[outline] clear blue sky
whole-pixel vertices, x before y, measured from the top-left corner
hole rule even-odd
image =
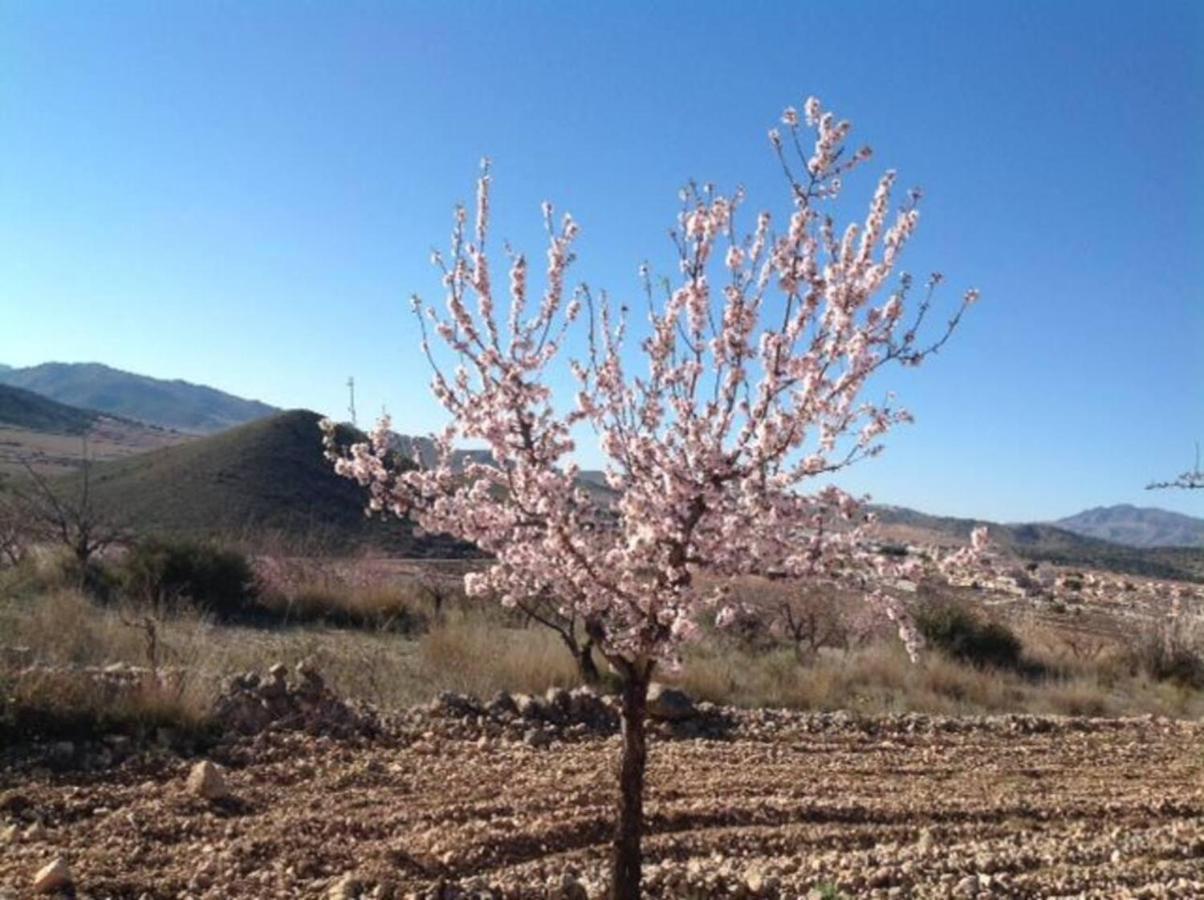
[[[1204,3],[1107,3],[422,3],[70,3],[0,0],[0,363],[95,360],[153,376],[185,378],[279,405],[342,412],[347,375],[356,375],[362,412],[388,405],[402,431],[428,431],[439,423],[406,305],[409,292],[440,293],[426,256],[447,237],[451,203],[470,196],[479,156],[495,159],[497,234],[538,253],[538,202],[548,197],[583,223],[580,275],[620,296],[635,295],[638,262],[666,260],[677,187],[688,177],[748,187],[751,206],[781,208],[782,186],[764,137],[783,107],[814,93],[851,120],[876,151],[874,169],[890,165],[927,190],[923,224],[905,262],[913,272],[946,272],[948,303],[971,284],[984,296],[946,352],[897,383],[918,424],[895,432],[887,452],[844,482],[879,499],[937,512],[1012,520],[1052,518],[1098,504],[1136,501],[1204,515],[1204,497],[1141,491],[1148,478],[1184,470],[1204,424]],[[850,196],[869,198],[871,173],[849,184]]]

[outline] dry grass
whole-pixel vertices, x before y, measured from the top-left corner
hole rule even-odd
[[[898,644],[878,643],[849,653],[825,652],[809,665],[800,667],[792,653],[784,649],[769,653],[749,653],[729,647],[719,652],[705,645],[696,649],[675,681],[701,699],[750,707],[765,706],[809,710],[850,710],[868,714],[915,712],[955,715],[1017,712],[1070,715],[1108,716],[1152,713],[1180,717],[1194,717],[1204,714],[1204,693],[1117,669],[1108,659],[1095,671],[1080,663],[1073,671],[1051,665],[1043,677],[1028,677],[1014,672],[968,666],[933,651],[913,665]]]
[[[0,678],[6,683],[0,710],[0,732],[6,727],[18,734],[39,733],[55,737],[98,731],[129,731],[168,725],[194,733],[206,729],[215,688],[197,674],[205,650],[198,638],[208,625],[196,614],[176,614],[156,645],[159,664],[179,671],[179,677],[171,680],[146,678],[131,689],[114,693],[90,678],[73,676],[71,671],[85,667],[100,667],[116,662],[147,666],[149,659],[146,632],[127,623],[135,622],[135,611],[127,607],[101,608],[77,590],[58,589],[35,599],[10,599],[0,604],[0,632],[6,637],[0,648]],[[40,667],[16,677],[16,668],[34,662]]]
[[[572,686],[579,680],[573,661],[557,636],[540,626],[524,627],[495,608],[458,601],[445,606],[438,620],[416,635],[385,627],[349,629],[318,623],[266,627],[221,623],[185,606],[158,611],[123,603],[100,604],[73,588],[56,587],[41,593],[0,594],[0,675],[10,707],[28,708],[44,718],[57,710],[64,721],[94,720],[201,727],[225,676],[282,662],[290,667],[304,659],[318,668],[339,695],[393,709],[427,701],[445,689],[486,697],[499,690],[538,693],[553,685]],[[913,712],[964,714],[1019,712],[1098,716],[1152,713],[1181,717],[1204,716],[1204,691],[1151,678],[1120,645],[1087,646],[1039,624],[1020,623],[1027,659],[1035,663],[1029,673],[971,667],[931,651],[913,665],[895,641],[881,640],[847,652],[826,648],[802,665],[789,646],[750,645],[715,635],[690,649],[683,672],[671,677],[698,698],[724,704],[816,710],[846,709],[866,714]],[[149,665],[147,622],[154,628],[156,664],[183,673],[170,690],[151,687],[118,701],[60,678],[13,680],[15,669],[28,664],[75,668],[121,663]],[[412,609],[420,600],[413,595],[370,592],[339,592],[340,603],[358,603],[361,610]]]
[[[419,607],[420,597],[411,585],[359,585],[334,586],[320,583],[300,585],[287,593],[264,593],[259,599],[259,605],[286,624],[320,621],[356,627],[366,626],[412,632],[422,628],[426,617]]]
[[[133,605],[100,605],[77,590],[59,589],[44,594],[0,599],[0,680],[6,681],[9,706],[46,712],[55,708],[78,720],[87,709],[97,722],[133,717],[137,705],[149,723],[178,717],[181,725],[202,721],[227,676],[249,670],[261,671],[278,661],[290,667],[303,660],[317,668],[340,697],[368,701],[388,710],[428,701],[445,689],[487,695],[497,690],[542,691],[552,684],[576,684],[575,665],[556,637],[542,629],[506,627],[490,609],[476,614],[451,607],[442,623],[416,638],[387,628],[345,629],[316,625],[257,627],[221,623],[185,607],[154,611]],[[158,666],[181,672],[180,688],[170,695],[148,690],[121,697],[122,710],[104,692],[92,690],[83,678],[21,676],[19,692],[13,686],[16,669],[30,666],[75,669],[121,663],[137,666],[151,665],[145,625],[148,619],[153,624]]]
[[[319,557],[266,556],[257,558],[258,605],[286,623],[324,621],[332,624],[416,632],[423,629],[429,619],[439,614],[445,602],[459,600],[463,595],[457,579],[444,577],[384,577],[366,561],[342,561]]]
[[[499,690],[533,693],[542,692],[551,686],[572,686],[578,683],[577,667],[560,639],[549,630],[541,627],[521,628],[506,627],[472,613],[456,612],[421,638],[419,656],[423,670],[446,689],[486,697]]]
[[[0,674],[0,737],[8,732],[15,738],[77,738],[109,733],[146,733],[161,726],[186,736],[202,736],[211,729],[211,698],[197,681],[186,678],[179,683],[165,682],[150,678],[117,692],[94,680],[49,670],[24,674],[18,678]]]

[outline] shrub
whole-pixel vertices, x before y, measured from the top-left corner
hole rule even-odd
[[[921,607],[915,614],[916,625],[927,642],[957,660],[975,665],[999,668],[1019,669],[1022,665],[1022,641],[1005,624],[991,621],[984,621],[968,609],[952,603],[936,603]]]
[[[190,682],[174,688],[151,683],[113,695],[83,674],[46,672],[20,678],[0,673],[0,742],[16,743],[31,740],[94,740],[103,735],[118,733],[138,737],[150,735],[160,728],[171,729],[184,744],[207,740],[215,734],[208,698]]]
[[[120,566],[120,577],[123,588],[131,597],[157,604],[172,605],[182,600],[188,600],[220,617],[228,618],[249,612],[252,608],[249,602],[254,596],[254,574],[244,554],[209,543],[177,540],[147,539],[131,548]]]
[[[1188,687],[1204,688],[1204,642],[1199,635],[1200,627],[1193,621],[1166,620],[1153,622],[1140,629],[1134,642],[1129,648],[1128,657],[1131,669],[1143,673],[1155,681],[1168,681]]]
[[[367,627],[405,633],[418,632],[426,626],[427,615],[419,609],[430,601],[420,578],[405,578],[364,565],[352,564],[328,558],[284,557],[259,557],[255,563],[256,597],[259,607],[272,616],[290,623],[318,622],[339,627]]]
[[[338,627],[362,627],[382,629],[407,634],[417,633],[426,627],[426,616],[414,609],[415,603],[412,593],[403,586],[320,586],[302,587],[288,595],[260,594],[259,603],[262,608],[287,622],[300,623],[321,623]]]
[[[102,602],[111,600],[117,587],[117,580],[109,564],[96,557],[81,563],[73,554],[57,549],[48,549],[28,554],[17,564],[0,571],[0,594],[11,596],[33,596],[64,590],[81,590],[91,597]]]

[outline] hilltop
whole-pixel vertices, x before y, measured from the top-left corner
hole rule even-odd
[[[197,536],[219,536],[257,540],[272,535],[317,543],[323,550],[375,546],[401,556],[463,556],[467,548],[443,537],[415,537],[409,522],[371,520],[363,514],[365,495],[361,487],[335,474],[323,454],[318,413],[296,409],[206,437],[95,466],[92,477],[92,492],[98,505],[137,531]]]
[[[134,420],[148,424],[195,434],[208,434],[274,414],[280,410],[261,402],[238,397],[210,387],[179,380],[165,380],[123,371],[98,363],[63,363],[51,362],[25,368],[0,368],[0,383],[25,389],[60,403]]]
[[[0,427],[58,434],[82,435],[92,428],[100,418],[100,414],[92,410],[87,410],[60,403],[28,390],[0,383]]]
[[[1083,536],[1091,537],[1136,547],[1204,547],[1204,519],[1151,507],[1138,507],[1126,504],[1090,509],[1054,522],[1057,526]]]

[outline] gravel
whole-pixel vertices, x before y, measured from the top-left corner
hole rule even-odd
[[[650,744],[645,860],[646,894],[652,897],[808,897],[833,888],[845,897],[1204,897],[1204,724],[1150,718],[1110,720],[1010,716],[956,719],[913,715],[863,720],[849,715],[723,710],[700,704],[691,720],[658,724]],[[381,723],[372,734],[273,728],[207,749],[236,802],[214,804],[188,792],[187,777],[198,762],[154,747],[131,753],[107,768],[56,769],[32,757],[0,769],[0,895],[27,896],[39,871],[61,859],[80,897],[166,898],[603,897],[618,739],[607,699],[567,694],[536,698],[497,697],[485,704],[454,694]]]

